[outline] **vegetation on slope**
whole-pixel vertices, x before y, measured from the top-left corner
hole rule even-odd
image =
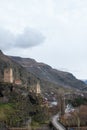
[[[2,84],[0,84],[0,90],[2,93],[4,95],[0,97],[0,99],[2,102],[1,104],[0,102],[0,121],[5,122],[7,126],[14,127],[19,127],[26,126],[28,122],[31,118],[32,122],[32,124],[35,122],[40,123],[38,124],[45,123],[47,119],[48,121],[48,115],[46,114],[47,110],[47,107],[42,107],[41,105],[43,101],[42,96],[40,95],[37,96],[36,94],[28,92],[29,91],[25,88],[23,87],[22,89],[22,86],[18,87],[17,86],[13,86],[13,89],[10,89],[10,84],[3,84],[3,87]],[[4,101],[2,100],[1,99],[3,99],[4,97],[8,99],[9,100]]]

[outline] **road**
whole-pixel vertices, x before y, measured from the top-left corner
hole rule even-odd
[[[58,122],[59,117],[58,113],[57,115],[53,116],[52,121],[53,126],[58,130],[65,130],[67,129]]]

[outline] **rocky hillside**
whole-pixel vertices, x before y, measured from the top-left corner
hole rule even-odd
[[[14,76],[15,79],[20,79],[22,81],[23,85],[27,85],[26,84],[30,85],[37,82],[37,80],[39,80],[43,90],[45,89],[46,90],[52,89],[52,90],[61,86],[65,88],[71,88],[69,87],[73,88],[82,89],[86,88],[86,84],[83,82],[77,79],[70,73],[61,71],[54,69],[48,65],[43,63],[39,63],[32,59],[28,58],[15,57],[4,55],[2,51],[0,51],[0,81],[3,81],[3,74],[4,68],[11,67],[13,68]]]
[[[4,76],[4,69],[7,68],[11,67],[13,70],[14,75],[14,79],[18,79],[21,80],[23,85],[30,84],[34,83],[33,82],[37,81],[37,78],[30,73],[26,71],[26,69],[19,64],[13,60],[11,60],[13,59],[9,57],[5,55],[4,55],[2,51],[0,51],[0,80],[2,83]]]
[[[70,87],[79,89],[83,89],[86,88],[86,84],[80,80],[76,79],[71,73],[61,71],[54,69],[48,65],[43,63],[39,63],[32,59],[28,58],[15,57],[11,57],[12,59],[13,60],[21,65],[25,68],[26,68],[26,70],[34,75],[42,81],[51,83],[56,85],[65,87],[66,88]]]

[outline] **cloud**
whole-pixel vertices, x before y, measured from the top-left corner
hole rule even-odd
[[[87,77],[87,72],[86,70],[87,62],[86,58],[87,54],[87,23],[87,0],[41,0],[43,1],[37,0],[1,0],[0,3],[0,26],[5,28],[8,29],[9,30],[2,30],[0,28],[0,50],[1,48],[6,51],[5,52],[9,53],[9,55],[20,55],[26,57],[32,57],[36,59],[41,62],[43,62],[42,61],[51,65],[56,68],[65,68],[69,70],[72,70],[73,73],[77,74],[78,77]],[[34,46],[40,45],[43,41],[44,42],[46,43],[42,45],[35,48]],[[42,34],[46,34],[46,41],[43,35]],[[31,29],[32,27],[38,30],[40,30],[38,31]],[[34,47],[33,49],[27,49],[31,47]],[[25,27],[31,27],[31,28],[26,29]],[[15,37],[14,33],[18,33]],[[25,28],[24,31],[21,30]],[[39,31],[43,32],[41,34]],[[78,70],[78,73],[75,71]]]
[[[9,49],[13,46],[14,36],[10,31],[0,28],[0,49],[4,50],[8,50],[9,47]]]
[[[28,48],[36,46],[44,42],[45,38],[41,33],[33,29],[28,28],[24,29],[24,31],[22,33],[15,35],[8,30],[0,28],[0,49],[3,50],[7,50],[15,48]]]
[[[41,33],[36,31],[37,30],[31,29],[27,29],[27,28],[23,31],[25,32],[23,32],[17,36],[15,42],[15,46],[21,48],[28,48],[39,45],[40,44],[44,42],[45,38]]]

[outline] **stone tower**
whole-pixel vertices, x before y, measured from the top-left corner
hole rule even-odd
[[[41,93],[40,85],[37,81],[37,84],[32,85],[30,89],[30,92],[32,92],[38,95],[39,94]]]
[[[8,69],[4,69],[4,82],[11,83],[13,83],[13,72],[12,68],[6,68]]]
[[[41,84],[37,83],[36,88],[36,94],[40,94],[41,92],[40,85]]]

